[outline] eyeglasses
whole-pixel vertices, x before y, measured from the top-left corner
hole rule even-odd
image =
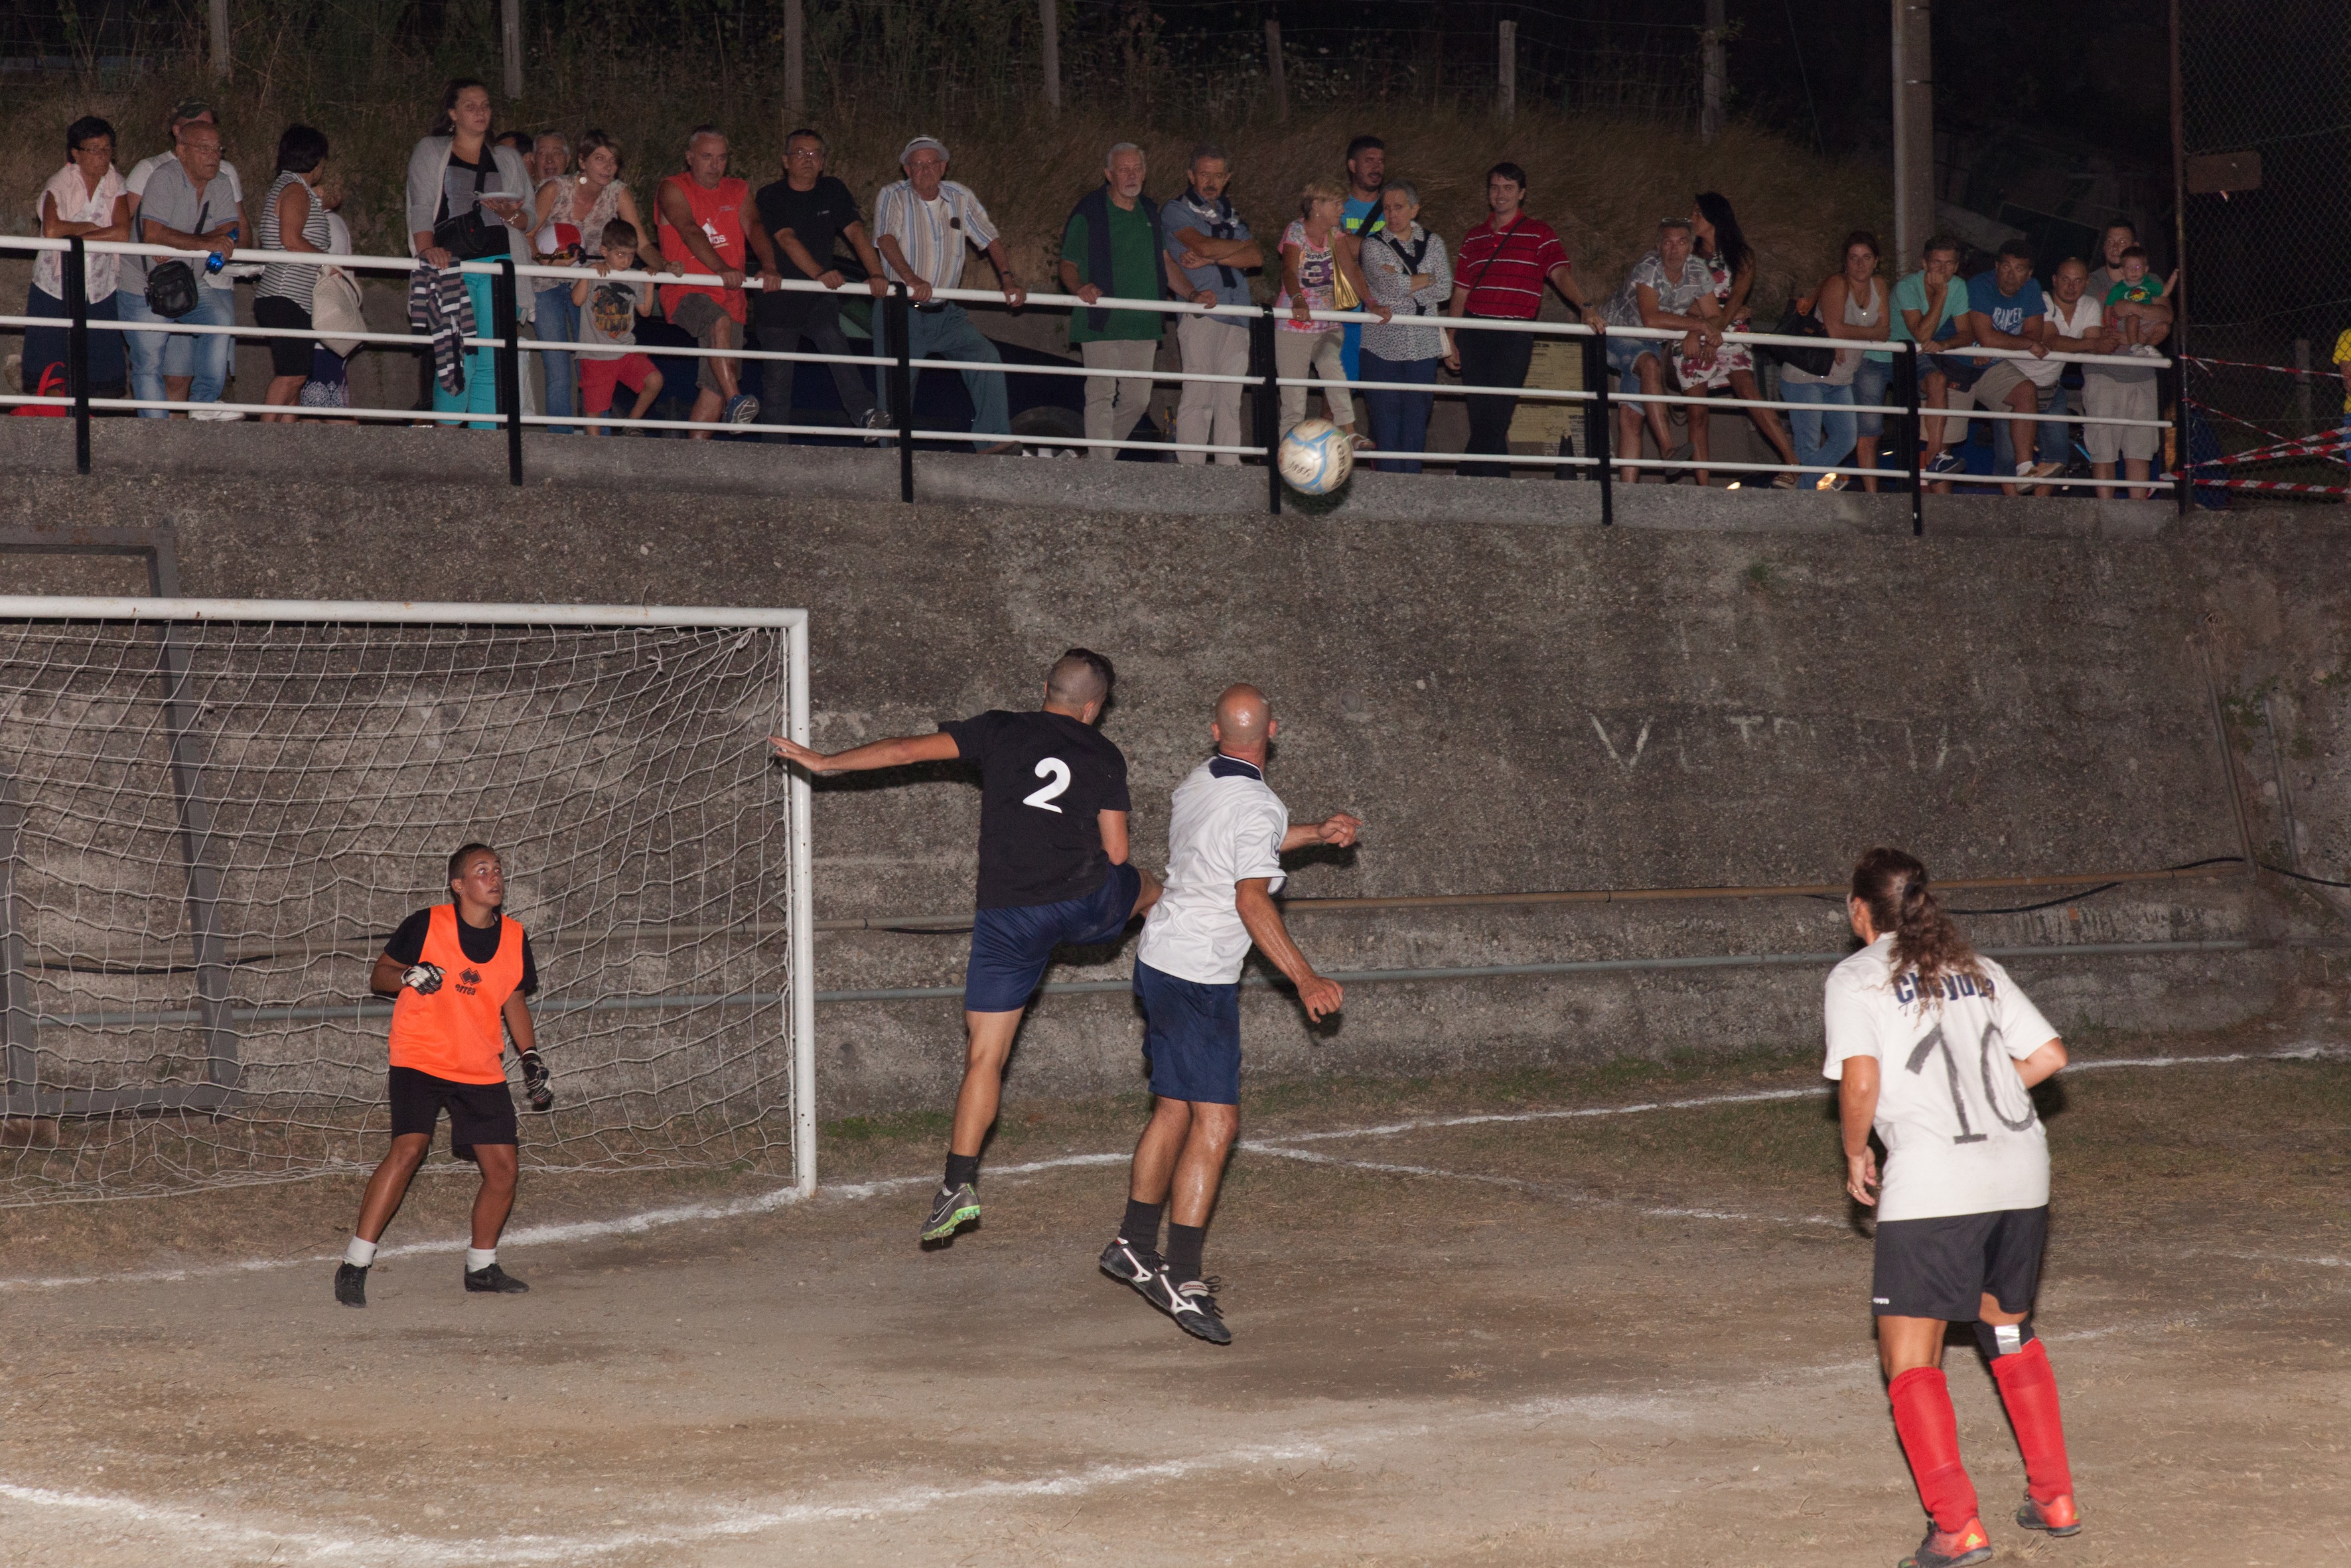
[[[823,156],[822,148],[801,147],[788,151],[786,154],[787,158],[798,159],[804,158],[818,158]]]

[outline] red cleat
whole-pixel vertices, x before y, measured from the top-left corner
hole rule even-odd
[[[2025,1529],[2042,1531],[2053,1537],[2067,1537],[2079,1533],[2084,1526],[2074,1500],[2069,1493],[2043,1503],[2028,1494],[2015,1514],[2016,1524]]]
[[[1931,1526],[1917,1552],[1901,1560],[1896,1568],[1964,1568],[1991,1560],[1993,1550],[1987,1532],[1979,1519],[1971,1519],[1959,1531],[1945,1531]]]

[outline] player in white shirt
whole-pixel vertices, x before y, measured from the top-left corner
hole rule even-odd
[[[2029,1091],[2064,1066],[2067,1053],[2053,1028],[1999,965],[1975,953],[1928,889],[1927,869],[1907,852],[1881,848],[1865,852],[1855,869],[1847,911],[1854,934],[1867,945],[1832,970],[1825,988],[1826,1077],[1837,1081],[1848,1194],[1878,1212],[1872,1294],[1880,1351],[1897,1431],[1931,1521],[1921,1548],[1901,1568],[1961,1568],[1994,1555],[1958,1446],[1955,1416],[1939,1362],[1947,1322],[1970,1322],[1997,1381],[2025,1461],[2028,1489],[2016,1522],[2057,1536],[2080,1531],[2053,1375],[2031,1321],[2048,1218],[2049,1167],[2046,1137]],[[1869,1141],[1873,1129],[1888,1152],[1882,1183]]]
[[[1221,1344],[1232,1340],[1202,1266],[1205,1230],[1238,1129],[1240,972],[1253,943],[1292,981],[1310,1020],[1337,1013],[1344,998],[1340,985],[1317,974],[1290,937],[1271,894],[1285,882],[1280,854],[1311,844],[1353,845],[1361,822],[1344,812],[1295,827],[1263,776],[1276,725],[1262,692],[1238,684],[1219,695],[1210,730],[1217,750],[1174,791],[1165,891],[1152,908],[1136,950],[1134,988],[1144,1009],[1154,1110],[1135,1150],[1124,1219],[1099,1262],[1103,1271],[1133,1287],[1193,1336]],[[1172,1196],[1166,1253],[1158,1251],[1159,1223]]]

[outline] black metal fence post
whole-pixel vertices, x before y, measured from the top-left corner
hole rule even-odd
[[[1610,373],[1604,336],[1597,332],[1584,340],[1584,379],[1594,397],[1584,404],[1587,425],[1586,449],[1597,461],[1596,474],[1600,486],[1602,526],[1613,526],[1614,451],[1614,421],[1609,385]]]
[[[494,333],[497,345],[494,351],[497,402],[507,434],[510,485],[517,486],[523,485],[520,359],[517,272],[510,254],[500,259],[497,272],[493,278]]]
[[[898,435],[901,500],[909,504],[914,500],[911,331],[912,308],[907,284],[893,281],[883,309],[895,360],[890,371],[890,392],[892,411]]]
[[[78,235],[69,237],[69,252],[64,259],[63,277],[68,318],[67,372],[73,402],[72,416],[75,426],[77,473],[87,476],[91,470],[89,334],[89,311],[87,289],[87,253],[84,239]]]
[[[1923,537],[1923,479],[1920,452],[1923,444],[1922,383],[1924,376],[1923,353],[1915,343],[1902,357],[1907,370],[1903,379],[1907,413],[1905,421],[1907,476],[1910,491],[1914,537]]]
[[[1255,423],[1257,444],[1264,447],[1266,455],[1269,514],[1279,516],[1282,510],[1282,484],[1279,471],[1280,411],[1279,364],[1276,350],[1278,329],[1274,307],[1269,302],[1252,320],[1252,348],[1262,370]]]

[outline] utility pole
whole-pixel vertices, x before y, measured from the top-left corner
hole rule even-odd
[[[1515,70],[1516,56],[1515,20],[1505,19],[1499,23],[1498,55],[1498,110],[1501,119],[1508,120],[1515,116]]]
[[[231,73],[231,38],[228,6],[228,0],[209,0],[209,42],[212,72],[216,78],[226,81]]]
[[[1289,109],[1284,69],[1280,26],[1278,18],[1268,18],[1264,25],[1268,59],[1269,78],[1279,118],[1286,120]]]
[[[1726,30],[1725,0],[1707,0],[1705,27],[1701,37],[1702,66],[1702,89],[1700,131],[1702,141],[1709,142],[1720,134],[1725,125],[1727,89]]]
[[[501,0],[501,31],[504,62],[504,86],[506,98],[510,100],[520,98],[523,88],[523,62],[520,0]]]
[[[1057,115],[1061,104],[1061,88],[1059,41],[1058,0],[1040,0],[1041,39],[1041,65],[1043,91],[1048,110]]]
[[[805,25],[803,0],[785,0],[784,60],[785,64],[784,103],[788,123],[785,129],[787,133],[805,119],[807,106],[804,67]]]
[[[1894,178],[1898,272],[1916,265],[1923,246],[1936,230],[1931,0],[1892,0]]]

